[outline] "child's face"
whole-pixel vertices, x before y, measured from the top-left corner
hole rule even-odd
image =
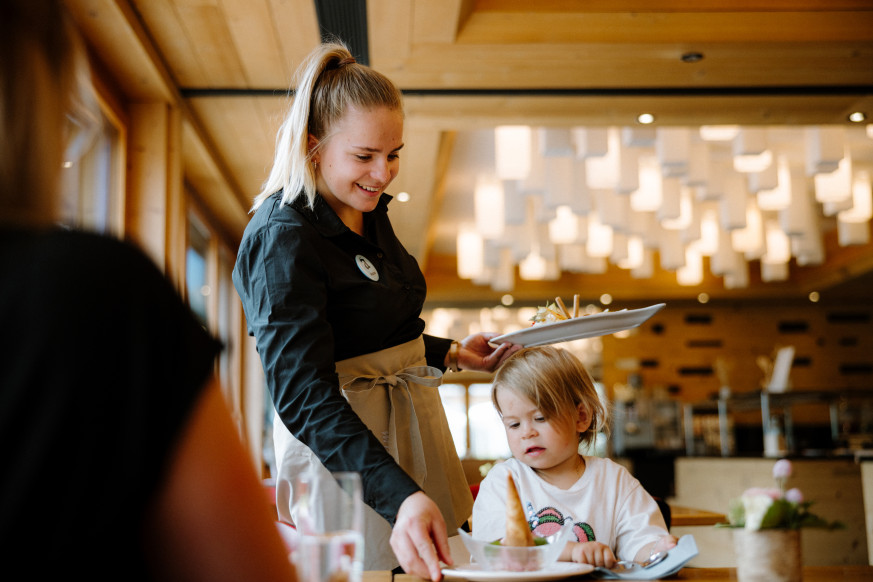
[[[496,395],[502,414],[502,419],[511,451],[514,457],[537,471],[559,472],[565,469],[569,471],[574,470],[578,465],[579,433],[584,432],[590,424],[589,415],[583,404],[577,409],[576,420],[565,418],[555,418],[547,421],[532,401],[505,388],[498,387]]]

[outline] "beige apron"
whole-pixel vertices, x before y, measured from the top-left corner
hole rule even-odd
[[[420,337],[402,345],[338,362],[336,368],[341,389],[353,409],[398,463],[440,508],[450,535],[471,516],[472,496],[453,442],[438,390],[442,374],[438,369],[426,365],[424,340]],[[327,471],[311,450],[291,435],[277,415],[274,420],[274,443],[277,466],[277,504],[280,520],[294,523],[291,489],[296,475],[306,470]],[[365,570],[390,570],[398,565],[389,543],[391,528],[388,522],[371,508],[365,506]]]

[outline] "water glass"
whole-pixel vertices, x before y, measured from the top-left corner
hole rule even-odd
[[[352,472],[322,473],[306,472],[297,478],[294,485],[294,520],[299,534],[297,546],[291,556],[301,582],[361,582],[364,552],[363,524],[363,505],[360,475]]]

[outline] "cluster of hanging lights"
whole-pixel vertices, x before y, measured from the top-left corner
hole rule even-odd
[[[726,288],[748,287],[750,265],[758,263],[763,282],[787,280],[792,259],[799,266],[820,264],[825,261],[822,223],[835,221],[840,246],[869,243],[872,206],[870,167],[853,163],[853,152],[869,151],[873,142],[873,125],[833,126],[759,126],[536,128],[525,126],[500,126],[494,130],[494,171],[478,176],[475,186],[475,223],[461,227],[457,237],[458,276],[500,291],[512,291],[516,276],[529,280],[557,279],[562,272],[603,273],[611,263],[642,279],[653,277],[656,264],[663,270],[674,271],[679,285],[697,286],[703,279],[706,256],[711,274],[722,278]]]

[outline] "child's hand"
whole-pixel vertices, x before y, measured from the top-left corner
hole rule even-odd
[[[568,542],[566,547],[561,557],[562,560],[588,564],[598,567],[612,568],[616,562],[615,556],[610,548],[606,545],[599,542]]]
[[[676,546],[678,542],[678,538],[672,535],[668,535],[666,536],[662,536],[655,545],[652,550],[652,554],[661,551],[666,551]]]
[[[678,539],[672,535],[667,535],[660,537],[657,541],[642,548],[635,557],[635,561],[641,563],[646,561],[651,556],[661,551],[666,551],[671,549],[677,545]]]

